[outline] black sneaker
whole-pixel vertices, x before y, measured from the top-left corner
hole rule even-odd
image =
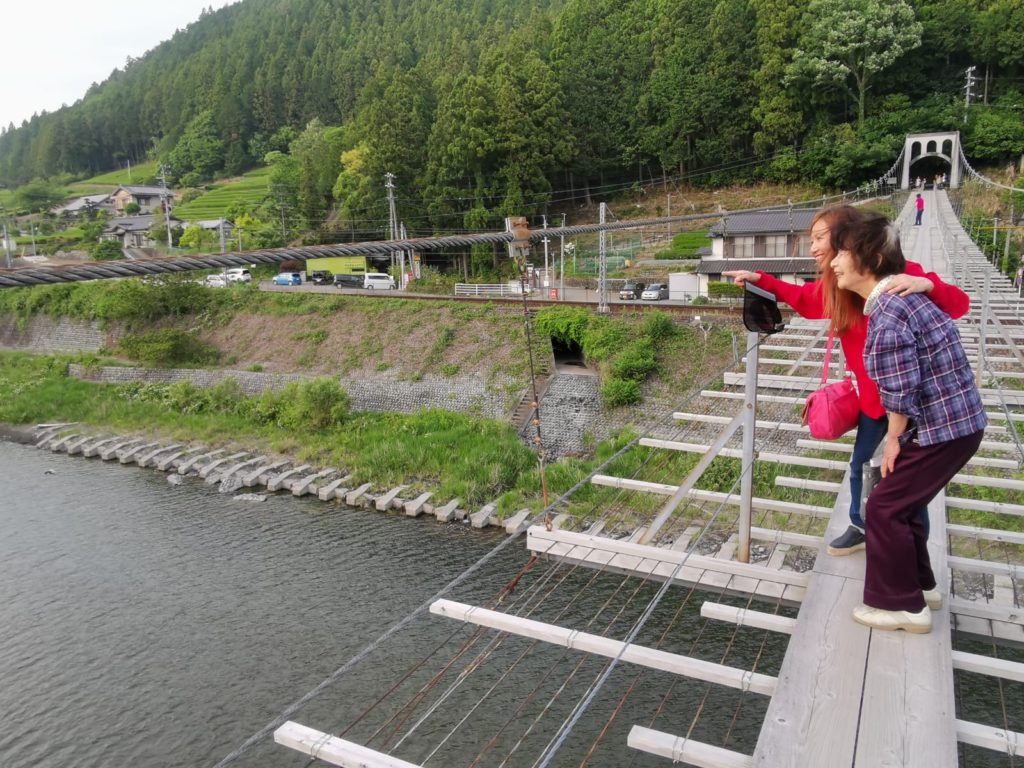
[[[827,548],[828,555],[836,556],[846,556],[865,549],[865,534],[851,524],[843,534],[832,541]]]

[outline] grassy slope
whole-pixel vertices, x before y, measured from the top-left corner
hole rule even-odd
[[[175,215],[186,221],[194,221],[220,218],[237,202],[258,204],[266,194],[269,183],[269,168],[261,168],[250,172],[239,178],[216,183],[210,191],[191,201],[177,206],[174,210]]]

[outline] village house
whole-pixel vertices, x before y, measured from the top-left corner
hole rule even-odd
[[[155,211],[163,211],[161,202],[163,195],[168,195],[173,204],[173,195],[168,191],[156,186],[122,185],[111,195],[115,211],[120,215],[124,215],[128,205],[134,203],[138,205],[141,213],[149,213]]]
[[[57,217],[76,218],[88,213],[98,210],[103,210],[110,213],[114,212],[114,205],[110,194],[98,194],[79,197],[69,202],[51,209],[51,213]]]
[[[711,252],[702,257],[696,271],[698,295],[708,296],[708,282],[721,281],[723,272],[736,270],[763,271],[798,285],[816,278],[817,266],[810,254],[809,227],[818,209],[783,209],[777,210],[742,212],[726,215],[709,230],[712,241]]]
[[[156,241],[151,238],[150,233],[154,226],[162,228],[167,225],[162,215],[150,214],[144,214],[135,216],[124,217],[113,219],[109,222],[100,237],[101,240],[119,240],[124,248],[137,248],[155,245]],[[181,221],[172,216],[170,220],[172,228],[181,227]]]

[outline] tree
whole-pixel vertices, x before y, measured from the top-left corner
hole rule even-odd
[[[913,8],[904,0],[811,0],[804,17],[807,31],[800,43],[789,72],[790,80],[805,79],[816,85],[838,87],[851,96],[857,105],[858,127],[864,122],[866,95],[876,75],[892,65],[905,53],[921,44],[922,26],[916,19]]]
[[[184,186],[194,186],[198,183],[212,178],[214,172],[223,167],[225,156],[225,144],[220,135],[210,110],[205,110],[190,121],[181,137],[167,158],[173,174]]]
[[[120,260],[124,258],[123,250],[120,241],[114,240],[102,240],[93,246],[91,253],[93,259],[102,261],[111,260]]]
[[[758,126],[754,136],[754,147],[759,153],[767,154],[783,146],[792,146],[800,135],[802,124],[802,113],[799,100],[785,84],[786,70],[792,60],[801,5],[795,0],[752,0],[751,4],[756,16],[755,35],[760,64],[754,75],[757,99],[752,115]]]

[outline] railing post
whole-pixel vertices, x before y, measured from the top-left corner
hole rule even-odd
[[[747,338],[745,392],[744,400],[741,472],[741,487],[740,514],[738,528],[738,545],[737,560],[747,564],[750,560],[750,536],[754,463],[755,457],[754,446],[756,415],[757,380],[759,351],[759,341],[757,332],[749,332]]]
[[[989,294],[991,270],[986,269],[984,275],[982,302],[981,320],[979,326],[979,354],[976,378],[979,387],[983,387],[983,379],[985,366],[986,350],[986,330],[988,322],[989,308]]]

